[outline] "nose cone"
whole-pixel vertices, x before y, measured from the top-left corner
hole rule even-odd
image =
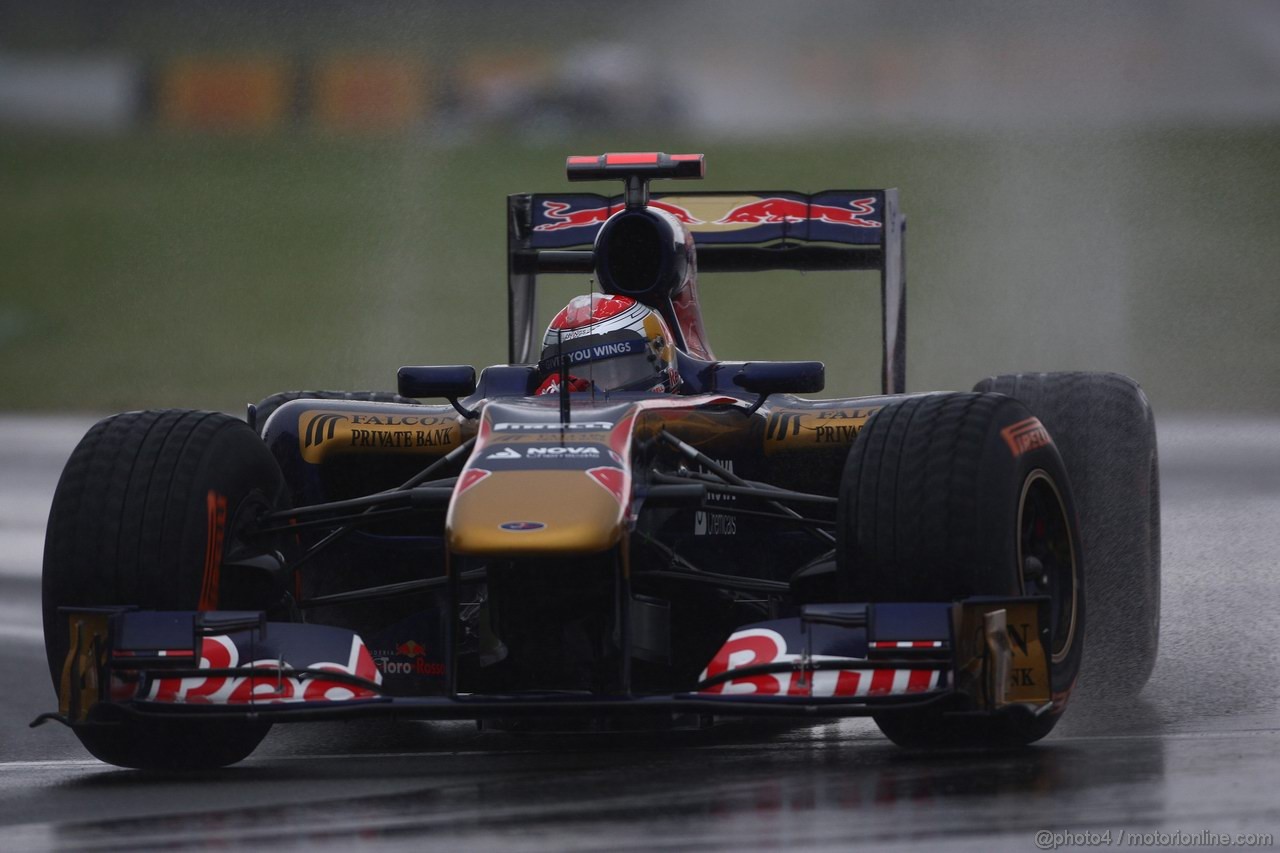
[[[625,484],[591,471],[577,470],[551,470],[547,471],[498,471],[482,478],[453,496],[446,520],[446,539],[449,550],[459,555],[508,557],[598,553],[617,545],[623,532]],[[620,469],[608,469],[621,476]]]

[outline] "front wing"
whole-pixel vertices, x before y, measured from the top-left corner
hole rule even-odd
[[[389,693],[362,637],[349,630],[321,625],[267,622],[263,614],[248,612],[160,612],[122,608],[64,609],[70,644],[61,679],[59,712],[39,716],[33,725],[53,719],[74,726],[106,725],[128,718],[216,717],[277,722],[376,716],[433,720],[499,717],[724,716],[838,717],[885,713],[943,703],[949,713],[1044,713],[1054,709],[1048,652],[1041,639],[1048,622],[1047,598],[985,598],[950,603],[806,605],[798,616],[745,626],[734,632],[688,690],[662,695],[553,694],[400,696]]]

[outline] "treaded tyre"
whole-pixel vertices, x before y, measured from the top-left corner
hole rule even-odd
[[[214,610],[231,599],[236,607],[245,607],[244,593],[219,571],[224,557],[245,546],[240,533],[259,512],[287,507],[287,492],[281,470],[263,443],[243,421],[221,413],[167,410],[126,413],[108,418],[92,427],[71,455],[57,486],[47,527],[42,584],[44,629],[49,668],[57,691],[70,641],[65,621],[58,618],[58,607],[135,605],[148,610]],[[246,757],[264,737],[270,725],[206,720],[182,720],[140,724],[128,722],[95,728],[76,727],[75,732],[90,753],[111,764],[146,769],[203,769],[229,765]]]
[[[272,413],[285,403],[300,399],[341,400],[371,402],[385,402],[405,404],[419,404],[416,399],[404,397],[394,392],[382,391],[340,391],[319,390],[315,391],[300,391],[278,392],[267,397],[251,408],[251,417],[250,424],[260,436],[266,423]]]
[[[914,601],[953,601],[972,596],[1049,595],[1051,620],[1050,691],[1055,700],[1050,710],[1036,717],[1029,713],[960,718],[943,713],[956,708],[929,708],[873,715],[877,724],[893,742],[910,747],[1022,746],[1045,736],[1058,721],[1075,680],[1082,656],[1085,618],[1084,575],[1070,484],[1057,449],[1037,430],[1031,414],[1020,402],[999,394],[955,393],[911,397],[885,406],[867,422],[851,449],[840,486],[837,531],[837,573],[843,600],[875,602]],[[1033,556],[1044,569],[1032,575],[1022,569]],[[1017,436],[1029,434],[1036,439],[1018,443]]]
[[[1148,680],[1156,660],[1159,642],[1161,541],[1158,455],[1154,416],[1138,383],[1121,374],[1073,372],[1012,374],[990,377],[978,383],[974,390],[1000,392],[1022,401],[1045,425],[1059,447],[1073,486],[1089,574],[1088,606],[1090,614],[1087,642],[1090,650],[1081,675],[1081,688],[1113,697],[1136,694]]]

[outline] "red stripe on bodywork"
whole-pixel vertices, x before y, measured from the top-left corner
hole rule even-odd
[[[810,670],[800,670],[792,673],[788,690],[786,695],[795,696],[813,696],[814,678],[817,672]]]
[[[461,494],[492,474],[492,472],[482,469],[469,469],[463,473],[456,486],[456,494]]]
[[[870,686],[868,690],[868,695],[886,695],[890,693],[892,689],[895,674],[895,670],[882,669],[874,671],[872,676]]]
[[[879,650],[903,648],[922,649],[941,648],[944,644],[940,641],[874,641],[870,643],[870,648]]]
[[[860,671],[842,670],[838,674],[837,681],[834,690],[834,695],[839,696],[852,696],[856,694],[861,678]]]
[[[933,674],[932,670],[913,670],[909,677],[906,689],[907,693],[923,692],[929,689]]]
[[[586,472],[593,480],[610,492],[619,503],[625,504],[627,474],[622,469],[610,467],[598,467],[590,469]]]
[[[636,414],[634,409],[625,415],[614,427],[611,431],[609,440],[611,449],[625,461],[625,456],[629,451],[629,447],[632,434],[632,428]]]

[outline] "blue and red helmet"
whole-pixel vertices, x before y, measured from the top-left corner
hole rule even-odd
[[[536,394],[559,393],[561,358],[568,366],[570,390],[586,390],[594,387],[604,391],[643,391],[676,392],[682,383],[676,367],[676,348],[669,326],[659,313],[630,297],[600,293],[576,296],[552,320],[545,334],[539,368],[545,379]]]

